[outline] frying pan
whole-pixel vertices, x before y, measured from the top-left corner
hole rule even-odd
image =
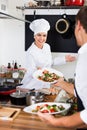
[[[55,28],[59,35],[63,37],[64,39],[68,39],[72,37],[74,31],[73,26],[74,25],[72,21],[71,22],[71,18],[70,20],[67,14],[63,14],[60,19],[57,20],[55,26]]]
[[[69,19],[68,19],[66,14],[63,14],[61,18],[57,20],[56,24],[55,25],[56,31],[60,34],[64,34],[68,32],[66,31],[68,31],[70,26],[70,22]]]

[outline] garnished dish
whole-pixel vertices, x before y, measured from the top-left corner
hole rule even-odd
[[[51,68],[44,68],[40,70],[37,70],[33,75],[33,77],[44,82],[54,83],[61,77],[63,77],[63,74],[61,72]]]
[[[28,113],[37,114],[38,110],[39,111],[43,113],[55,114],[59,114],[65,112],[66,112],[70,109],[71,105],[68,103],[63,103],[49,102],[44,102],[40,103],[34,104],[30,106],[24,108],[23,111],[27,112]]]
[[[60,76],[57,75],[57,74],[49,72],[48,70],[45,70],[43,71],[41,76],[37,76],[39,77],[37,78],[46,82],[53,82],[54,80],[58,80]]]
[[[54,104],[50,105],[46,103],[47,104],[37,105],[35,109],[32,110],[32,112],[38,112],[39,111],[43,113],[50,113],[57,112],[65,110],[65,107],[62,105],[58,105]]]

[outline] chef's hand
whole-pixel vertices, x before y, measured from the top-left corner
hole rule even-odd
[[[37,70],[43,69],[41,67],[37,67]]]
[[[71,55],[67,55],[65,56],[66,62],[71,62],[76,60],[76,57]]]
[[[62,77],[58,79],[56,83],[52,84],[56,87],[56,86],[59,87],[57,86],[61,87],[64,83],[67,83],[65,82],[63,77]]]
[[[37,113],[39,117],[39,118],[47,124],[54,125],[55,120],[56,120],[53,115],[47,113],[43,113],[39,112]]]
[[[18,90],[22,92],[29,92],[29,89],[23,88],[19,86],[18,87],[17,85],[16,90]]]

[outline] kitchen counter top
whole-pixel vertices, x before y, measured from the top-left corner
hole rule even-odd
[[[12,121],[0,120],[0,128],[3,130],[68,130],[64,128],[57,128],[50,126],[46,125],[45,123],[41,121],[37,115],[25,113],[22,109],[24,108],[21,108],[21,111],[17,117]],[[49,96],[48,97],[49,100],[46,101],[54,101],[55,97],[56,96],[51,96],[53,95]],[[59,115],[55,116],[58,118],[59,118]],[[74,129],[67,129],[70,130],[76,130]]]
[[[45,123],[41,121],[37,115],[32,114],[28,114],[22,111],[21,111],[18,116],[13,120],[15,121],[0,121],[0,128],[3,130],[67,130],[67,129],[68,128],[64,129],[66,128],[57,128],[50,126],[46,125]],[[68,130],[77,130],[75,129],[68,129]]]

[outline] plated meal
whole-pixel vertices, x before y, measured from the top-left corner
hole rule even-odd
[[[59,105],[59,106],[55,104],[50,105],[46,103],[47,104],[37,105],[35,109],[32,110],[32,112],[38,112],[39,111],[43,113],[49,113],[58,112],[66,109],[65,108],[63,105]]]
[[[23,111],[27,112],[28,113],[37,114],[38,110],[39,111],[43,113],[55,114],[59,114],[69,110],[71,106],[71,105],[67,103],[63,103],[49,102],[42,102],[44,103],[40,103],[34,104],[30,106],[24,108]]]
[[[33,75],[34,78],[40,80],[44,82],[54,83],[61,77],[63,77],[63,74],[61,72],[51,68],[44,68],[40,70],[37,70]]]

